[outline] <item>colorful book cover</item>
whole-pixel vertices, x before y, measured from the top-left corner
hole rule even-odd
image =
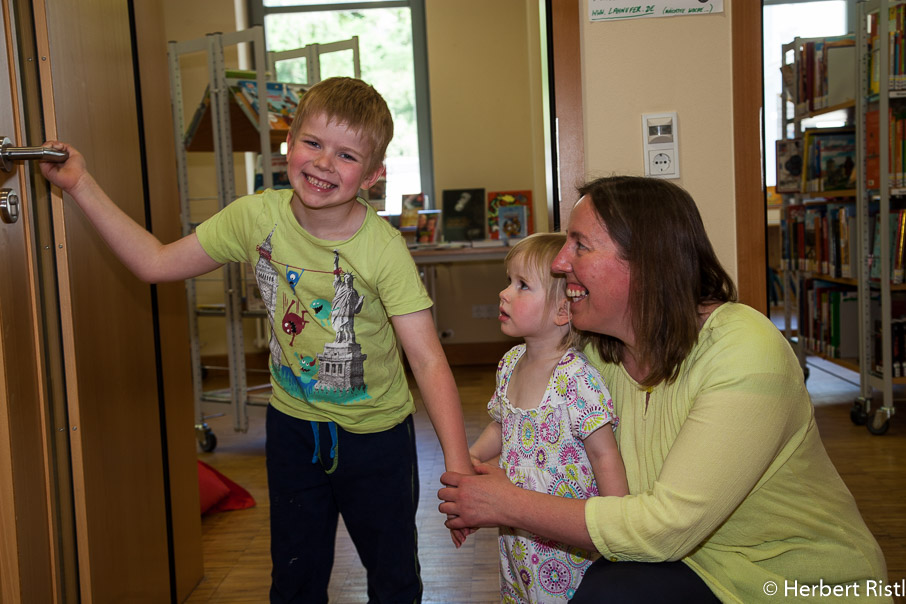
[[[287,162],[286,156],[276,154],[271,155],[271,164],[272,184],[271,188],[276,189],[287,189],[292,188],[288,175]],[[254,181],[255,192],[260,192],[264,190],[264,182],[262,162],[263,156],[258,153]]]
[[[521,206],[525,208],[525,235],[533,234],[532,201],[532,195],[530,190],[517,191],[488,192],[487,215],[488,233],[489,239],[507,239],[506,235],[501,236],[500,208],[510,206]]]
[[[473,241],[485,239],[485,191],[482,187],[474,189],[451,189],[442,191],[443,231],[445,241]]]
[[[802,139],[797,139],[776,140],[776,184],[775,189],[777,193],[795,193],[801,190],[803,160],[802,155]]]
[[[416,229],[416,242],[420,244],[427,244],[438,243],[440,240],[442,210],[419,210],[418,215]]]
[[[268,119],[271,129],[288,130],[290,127],[301,96],[304,90],[301,86],[277,82],[266,82],[268,113]],[[239,89],[256,113],[258,112],[259,98],[256,80],[240,80],[235,83]]]
[[[400,228],[412,228],[417,226],[418,220],[418,211],[425,209],[427,197],[426,193],[416,193],[403,195],[400,218]]]
[[[519,205],[511,205],[509,206],[501,206],[498,210],[499,232],[499,238],[508,240],[522,238],[528,235],[527,228],[527,207]]]
[[[819,148],[821,172],[820,176],[821,182],[821,190],[826,191],[855,189],[856,167],[855,159],[856,149],[855,132],[841,133],[834,135],[819,136]]]

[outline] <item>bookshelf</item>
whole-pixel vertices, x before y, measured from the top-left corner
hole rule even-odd
[[[781,264],[785,336],[792,343],[807,378],[806,354],[814,354],[847,369],[858,367],[858,335],[848,326],[857,324],[855,297],[858,265],[849,234],[855,230],[857,186],[857,133],[853,122],[855,107],[856,49],[853,35],[827,38],[797,38],[783,46],[781,117],[783,136],[777,143],[777,192],[783,199],[780,217],[782,247]],[[809,127],[809,121],[841,110],[846,112],[846,125],[834,128]]]
[[[784,301],[787,326],[795,313],[801,330],[793,335],[788,326],[786,333],[802,359],[807,351],[860,373],[860,393],[850,411],[851,420],[876,435],[886,434],[895,411],[894,388],[906,385],[906,197],[906,5],[902,1],[870,0],[860,3],[860,25],[848,41],[834,37],[835,51],[827,55],[827,39],[797,39],[784,47],[784,65],[783,140],[778,141],[778,175],[778,188],[785,188],[782,220],[784,231]],[[825,165],[817,164],[818,174],[812,173],[816,151],[820,158],[823,147],[814,144],[817,133],[802,126],[805,119],[839,108],[847,109],[848,123],[827,136],[853,131],[855,176],[845,183],[831,178],[835,190],[828,191]],[[851,73],[853,101],[821,98],[820,92],[835,87],[819,81],[826,74],[843,72],[819,61],[832,61],[836,55]],[[854,51],[855,62],[843,55]],[[852,51],[840,50],[847,43]]]
[[[360,76],[358,37],[329,44],[312,44],[300,49],[278,52],[266,52],[263,27],[257,26],[239,32],[210,34],[202,38],[167,44],[182,228],[184,235],[190,234],[199,223],[249,191],[237,191],[234,173],[234,152],[250,152],[258,154],[261,175],[256,175],[255,189],[275,186],[276,167],[283,159],[278,150],[287,137],[298,100],[308,87],[320,80],[320,62],[322,54],[351,50],[355,78]],[[238,263],[227,263],[219,272],[186,281],[197,439],[202,450],[210,452],[216,447],[216,437],[207,425],[202,404],[206,402],[229,403],[235,431],[248,431],[247,404],[267,405],[266,384],[248,385],[245,340],[246,319],[256,326],[258,342],[267,343],[269,327],[257,287],[249,266]],[[219,318],[225,324],[227,387],[212,391],[203,391],[203,376],[212,367],[202,364],[199,319]],[[191,118],[187,118],[183,102],[181,56],[204,53],[207,65],[208,84]],[[213,153],[215,197],[190,194],[189,153]],[[277,61],[304,59],[309,81],[289,84],[271,81]],[[230,69],[226,65],[224,48],[246,45],[257,69],[249,70]]]

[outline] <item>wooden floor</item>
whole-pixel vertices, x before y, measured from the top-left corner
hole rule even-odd
[[[865,519],[886,554],[890,582],[906,579],[906,413],[893,419],[889,432],[880,438],[851,423],[848,412],[858,391],[856,374],[841,373],[820,361],[810,361],[809,389],[816,407],[816,416],[826,448],[857,501]],[[213,418],[208,421],[219,441],[214,453],[198,453],[200,458],[249,490],[259,504],[254,508],[203,517],[205,577],[187,601],[193,603],[266,603],[270,574],[267,490],[264,463],[264,408],[249,407],[250,427],[248,433],[234,433],[229,416]],[[472,535],[460,550],[454,549],[437,508],[436,492],[444,464],[426,413],[420,411],[416,416],[422,498],[418,515],[419,551],[425,588],[424,601],[444,604],[498,602],[497,538],[494,530],[482,530]],[[485,405],[494,387],[494,366],[470,366],[453,368],[463,402],[468,437],[474,439],[488,421]],[[342,525],[337,537],[337,552],[329,589],[330,601],[337,603],[365,602],[365,573]],[[210,411],[222,413],[226,407],[213,405]]]

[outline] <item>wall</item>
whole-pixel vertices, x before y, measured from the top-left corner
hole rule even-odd
[[[533,192],[535,230],[549,231],[544,156],[545,151],[540,44],[540,30],[537,0],[456,0],[426,0],[426,12],[436,200],[444,189],[483,188],[487,191],[530,188]],[[498,293],[506,284],[502,262],[460,264],[437,267],[438,329],[445,344],[503,341],[512,340],[501,334],[496,318],[473,318],[472,309],[475,305],[498,305]]]
[[[731,40],[732,0],[724,0],[724,13],[714,15],[637,19],[615,22],[588,22],[588,0],[581,0],[583,84],[584,94],[586,171],[589,177],[622,173],[643,175],[641,121],[642,113],[677,111],[681,179],[673,181],[686,189],[697,202],[709,235],[719,258],[732,277],[737,277],[734,187]]]

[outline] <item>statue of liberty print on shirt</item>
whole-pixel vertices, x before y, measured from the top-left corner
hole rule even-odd
[[[258,247],[259,259],[255,266],[255,276],[271,325],[270,351],[272,376],[285,391],[302,401],[347,404],[370,398],[364,379],[364,362],[367,356],[356,341],[355,316],[361,312],[366,299],[355,289],[355,276],[341,268],[338,250],[334,250],[333,271],[293,266],[279,261],[271,243],[277,225]],[[314,291],[306,287],[306,275],[333,274],[333,302],[325,301],[331,295],[326,291]],[[305,349],[323,340],[317,336],[297,338],[306,327],[332,329],[334,333],[333,341],[326,341],[320,351]],[[311,292],[307,304],[297,297]],[[277,324],[287,337],[278,338]],[[283,317],[277,323],[278,303]]]

